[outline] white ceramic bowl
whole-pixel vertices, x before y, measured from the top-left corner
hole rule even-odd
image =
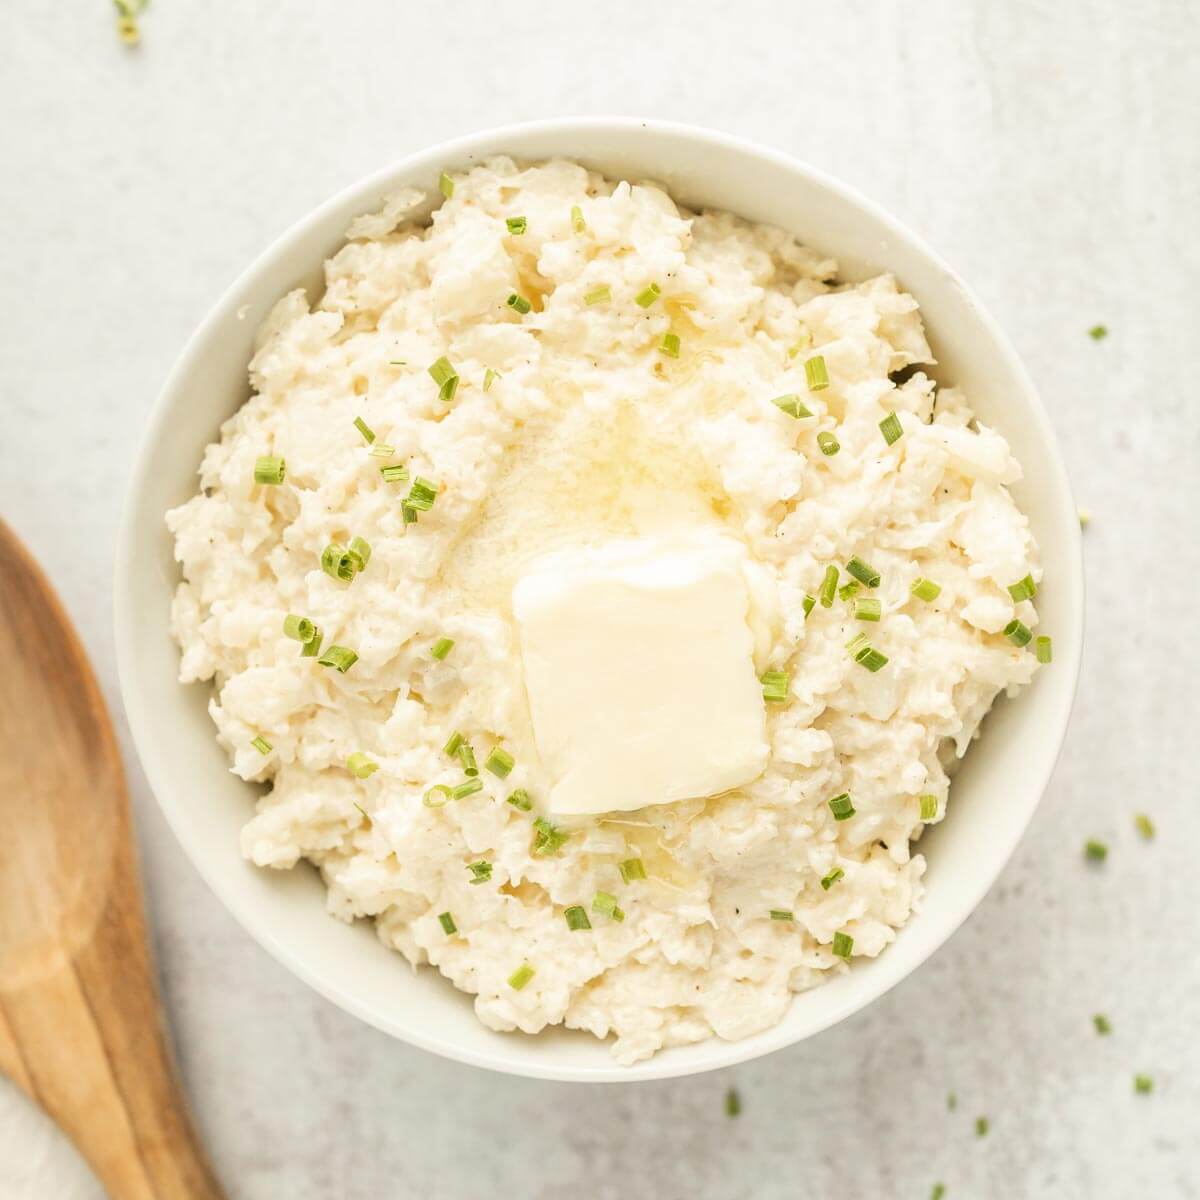
[[[578,1081],[645,1080],[724,1067],[793,1043],[829,1027],[884,993],[936,950],[974,909],[1006,863],[1046,787],[1067,725],[1081,653],[1083,586],[1078,516],[1053,433],[1028,377],[1007,340],[950,268],[891,217],[846,187],[790,158],[731,137],[673,124],[595,117],[521,125],[478,134],[419,153],[346,189],[289,230],[232,284],[188,344],[157,402],[133,475],[116,559],[116,636],[123,698],[142,762],[167,819],[202,876],[248,931],[284,964],[335,1003],[389,1034],[455,1059],[515,1074]],[[339,246],[349,221],[401,184],[425,187],[434,201],[439,170],[460,169],[499,152],[530,161],[564,155],[615,178],[660,180],[678,200],[782,226],[838,260],[851,280],[890,270],[920,302],[939,364],[938,379],[963,385],[981,419],[1003,431],[1024,469],[1024,481],[1012,489],[1040,544],[1047,575],[1037,606],[1055,646],[1055,661],[1015,703],[999,703],[954,783],[949,819],[921,840],[929,862],[924,906],[886,952],[817,989],[799,995],[780,1025],[735,1044],[718,1040],[668,1051],[628,1069],[615,1066],[606,1045],[585,1034],[554,1030],[535,1037],[490,1032],[475,1019],[471,1000],[430,969],[414,974],[396,953],[382,947],[368,922],[349,928],[325,914],[323,885],[310,867],[282,873],[253,868],[240,858],[239,835],[258,790],[231,775],[206,710],[208,689],[176,682],[178,652],[168,633],[169,604],[179,576],[162,514],[193,494],[203,448],[248,395],[246,369],[256,325],[278,297],[301,284],[318,295],[323,260]]]

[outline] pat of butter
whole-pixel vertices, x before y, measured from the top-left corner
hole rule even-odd
[[[768,756],[761,686],[755,672],[746,553],[742,545],[719,533],[704,533],[683,538],[643,537],[612,541],[597,548],[559,552],[541,560],[515,584],[512,603],[520,634],[525,682],[539,756],[553,781],[548,807],[555,814],[586,814],[619,811],[718,793],[751,781],[763,770]]]

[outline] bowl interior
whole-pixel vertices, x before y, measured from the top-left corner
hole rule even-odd
[[[780,155],[722,136],[680,126],[596,118],[500,129],[422,153],[347,189],[288,232],[236,281],[192,338],[158,402],[133,476],[117,558],[117,639],[123,697],[146,774],[175,832],[205,879],[252,935],[303,978],[336,1003],[396,1037],[458,1059],[514,1073],[579,1080],[655,1078],[715,1068],[756,1056],[824,1029],[887,990],[935,950],[973,909],[1005,863],[1040,800],[1064,733],[1078,670],[1082,625],[1082,576],[1076,511],[1051,429],[1028,379],[1007,342],[950,269],[887,215],[835,182]],[[1039,603],[1043,629],[1054,636],[1056,660],[1015,703],[997,705],[956,780],[948,819],[921,841],[929,860],[925,906],[884,955],[813,991],[799,994],[781,1025],[740,1043],[710,1042],[666,1052],[632,1068],[616,1068],[606,1046],[587,1035],[554,1031],[535,1037],[488,1032],[474,1017],[472,1001],[430,970],[415,973],[364,924],[351,929],[325,915],[323,887],[313,869],[274,873],[250,867],[239,855],[239,834],[257,790],[231,775],[206,710],[207,689],[177,683],[178,652],[168,633],[169,605],[179,574],[162,514],[194,493],[201,452],[248,394],[246,370],[256,326],[278,297],[298,285],[317,296],[323,260],[338,247],[351,218],[374,207],[394,187],[417,184],[435,193],[440,168],[460,168],[500,152],[524,159],[569,156],[614,177],[658,180],[688,206],[722,208],[788,229],[841,262],[844,277],[856,280],[887,269],[920,301],[938,361],[938,380],[964,386],[981,420],[1003,431],[1025,471],[1014,497],[1030,518],[1048,572]]]

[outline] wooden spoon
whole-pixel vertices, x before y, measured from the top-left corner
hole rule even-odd
[[[148,947],[123,771],[109,716],[82,647],[61,605],[36,564],[4,523],[0,523],[0,1067],[68,1133],[115,1200],[223,1200],[222,1191],[196,1138],[170,1057]]]

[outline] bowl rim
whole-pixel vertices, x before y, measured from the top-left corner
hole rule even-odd
[[[1051,734],[1054,746],[1024,814],[994,860],[996,868],[978,873],[950,920],[911,963],[889,969],[890,954],[876,958],[871,983],[797,1033],[781,1022],[751,1038],[728,1042],[714,1035],[707,1041],[704,1062],[680,1061],[665,1051],[632,1066],[558,1067],[501,1052],[478,1052],[419,1027],[391,1021],[314,968],[278,936],[272,925],[242,900],[231,877],[196,853],[188,841],[172,793],[171,767],[155,751],[151,715],[139,689],[133,629],[136,616],[132,582],[140,557],[135,551],[136,529],[145,482],[154,466],[154,449],[169,427],[174,395],[191,370],[207,337],[262,268],[315,225],[357,196],[366,208],[395,185],[395,176],[506,152],[505,142],[531,136],[565,134],[586,130],[621,136],[644,130],[764,159],[826,191],[842,204],[857,209],[898,242],[928,261],[957,289],[1021,387],[1053,467],[1055,490],[1074,504],[1068,475],[1053,428],[1032,380],[1009,339],[953,268],[917,234],[850,185],[791,155],[737,135],[679,122],[619,116],[592,115],[512,123],[471,133],[410,153],[348,184],[297,220],[269,243],[224,290],[186,342],[156,398],[133,462],[122,509],[114,562],[114,626],[120,691],[135,747],[155,800],[193,867],[245,932],[287,969],[328,1000],[382,1032],[414,1046],[458,1062],[519,1076],[567,1082],[637,1082],[702,1073],[749,1061],[824,1032],[883,996],[937,952],[975,911],[1009,861],[1040,805],[1061,752],[1077,692],[1082,654],[1085,593],[1079,523],[1068,523],[1069,561],[1055,562],[1056,577],[1072,576],[1074,602],[1068,634],[1056,634],[1055,671],[1070,672],[1070,686]]]

